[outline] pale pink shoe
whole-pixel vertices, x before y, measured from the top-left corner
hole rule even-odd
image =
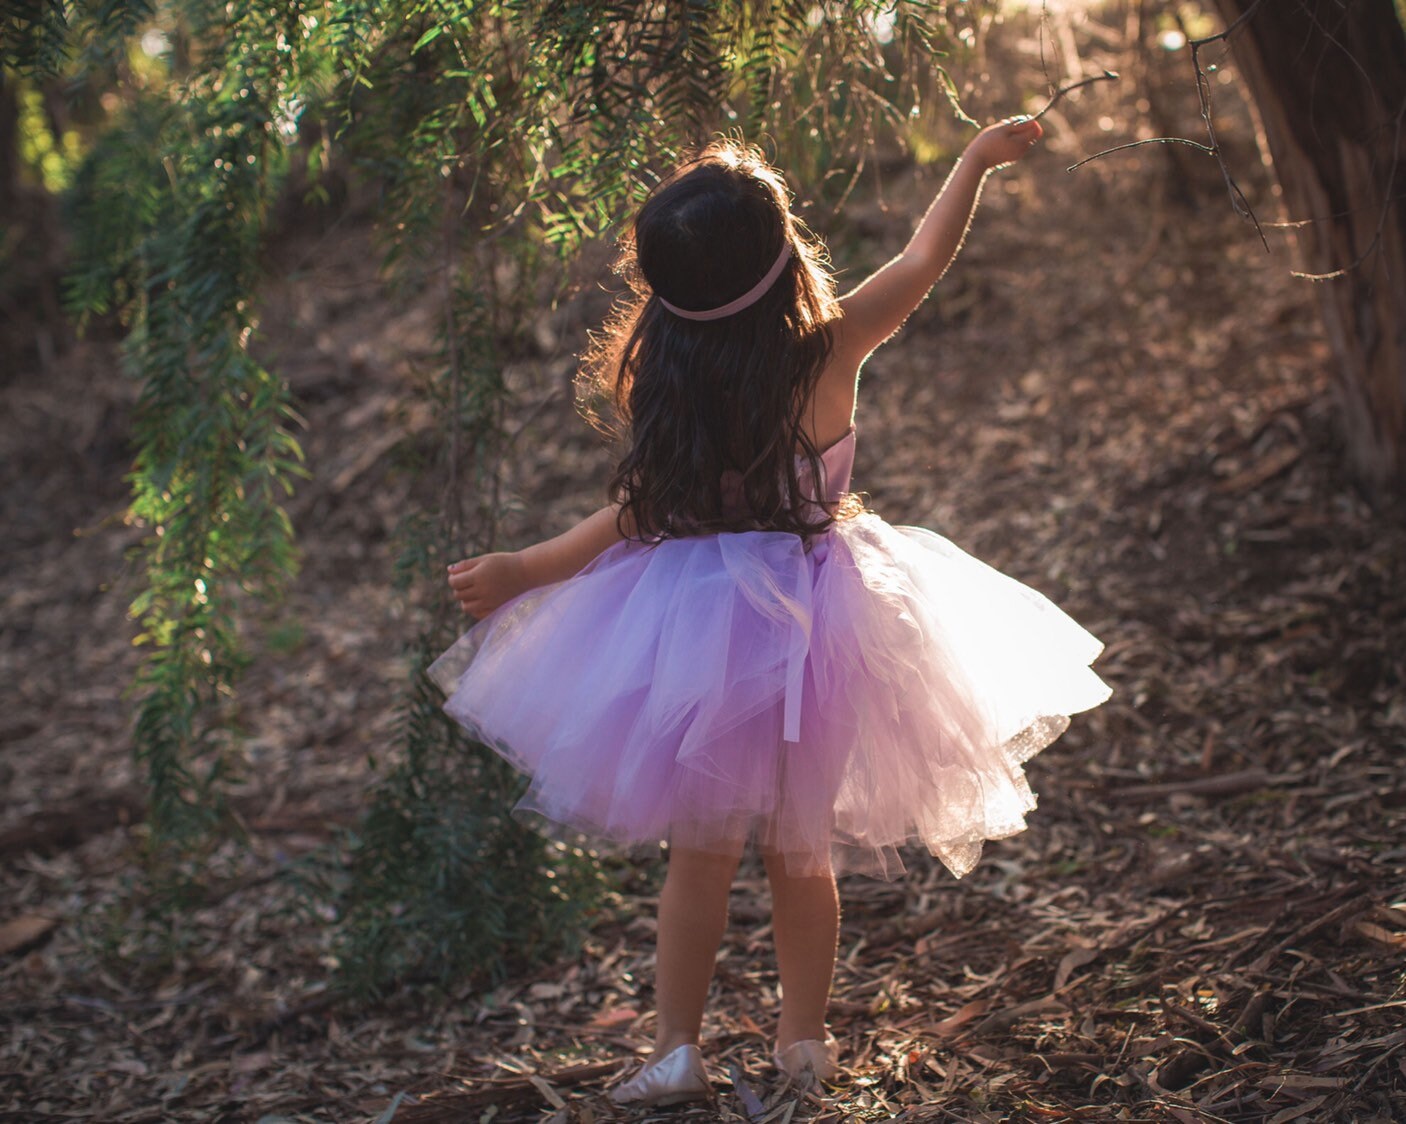
[[[700,1051],[696,1045],[684,1045],[675,1049],[653,1064],[647,1064],[631,1078],[615,1086],[609,1093],[610,1099],[617,1104],[642,1106],[665,1106],[708,1097],[711,1089]]]
[[[828,1033],[824,1040],[809,1039],[796,1042],[784,1049],[773,1052],[773,1060],[777,1068],[794,1083],[803,1087],[807,1087],[817,1082],[827,1082],[833,1079],[838,1071],[838,1042]]]

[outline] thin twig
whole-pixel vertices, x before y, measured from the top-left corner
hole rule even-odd
[[[1232,174],[1220,148],[1214,125],[1209,80],[1200,63],[1199,52],[1204,46],[1227,38],[1257,11],[1263,0],[1256,1],[1222,33],[1190,42],[1191,60],[1195,71],[1201,115],[1205,123],[1211,151],[1221,172],[1236,213],[1252,222],[1265,249],[1269,252],[1267,239],[1254,211]]]
[[[1146,145],[1157,144],[1179,144],[1191,147],[1208,154],[1215,155],[1214,150],[1202,143],[1185,138],[1173,137],[1158,137],[1144,139],[1109,148],[1101,151],[1083,159],[1068,167],[1066,171],[1071,172],[1092,161],[1111,154]]]
[[[1329,214],[1302,219],[1265,222],[1263,225],[1268,229],[1293,230],[1305,228],[1323,223],[1351,217],[1368,209],[1366,204],[1333,212]],[[1387,206],[1406,200],[1406,192],[1397,192],[1385,201]]]
[[[1238,17],[1222,32],[1193,41],[1189,44],[1194,48],[1222,40],[1226,40],[1253,16],[1264,0],[1255,0],[1256,1]]]
[[[1045,106],[1029,119],[1039,121],[1058,101],[1071,92],[1099,81],[1114,81],[1119,80],[1120,76],[1117,72],[1106,69],[1102,74],[1091,76],[1057,89]]]
[[[444,326],[449,363],[450,387],[449,457],[442,503],[443,507],[442,522],[446,546],[452,552],[461,547],[463,490],[462,483],[462,422],[464,389],[456,311],[457,251],[455,210],[452,204],[453,180],[451,176],[446,178],[443,222],[444,254],[443,298]],[[447,598],[439,598],[441,618],[449,602]]]
[[[1038,25],[1038,41],[1040,56],[1041,71],[1045,78],[1048,86],[1053,89],[1055,84],[1050,78],[1050,72],[1045,53],[1045,37],[1049,22],[1048,0],[1043,0],[1041,7],[1041,15]]]

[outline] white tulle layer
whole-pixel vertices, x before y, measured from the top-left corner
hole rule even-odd
[[[1111,693],[1090,667],[1102,644],[1043,596],[974,559],[934,533],[865,515],[839,523],[808,551],[794,535],[757,532],[616,545],[567,582],[537,590],[504,606],[467,634],[430,669],[448,695],[447,712],[532,778],[519,808],[623,846],[657,842],[735,853],[750,839],[785,856],[793,874],[838,869],[892,878],[903,870],[898,848],[920,843],[960,876],[975,866],[983,841],[1018,833],[1036,802],[1020,766],[1067,728],[1069,715],[1097,706]]]

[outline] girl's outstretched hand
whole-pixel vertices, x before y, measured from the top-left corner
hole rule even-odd
[[[465,612],[479,618],[486,616],[501,605],[531,587],[520,554],[510,552],[488,554],[456,562],[449,567],[448,580],[454,596]]]
[[[970,142],[967,149],[968,157],[988,170],[1013,163],[1021,159],[1042,136],[1043,129],[1037,120],[1027,117],[1013,117],[987,127]]]

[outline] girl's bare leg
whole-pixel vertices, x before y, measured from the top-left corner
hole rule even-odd
[[[698,1043],[706,999],[718,949],[726,927],[729,893],[741,857],[676,847],[671,849],[667,874],[660,900],[658,921],[656,999],[658,1005],[655,1050],[649,1061],[656,1061],[679,1046]]]
[[[839,902],[833,873],[802,877],[787,874],[784,856],[766,852],[764,859],[773,899],[773,929],[783,994],[777,1041],[779,1051],[806,1039],[826,1039],[826,1011],[837,951],[839,919]]]

